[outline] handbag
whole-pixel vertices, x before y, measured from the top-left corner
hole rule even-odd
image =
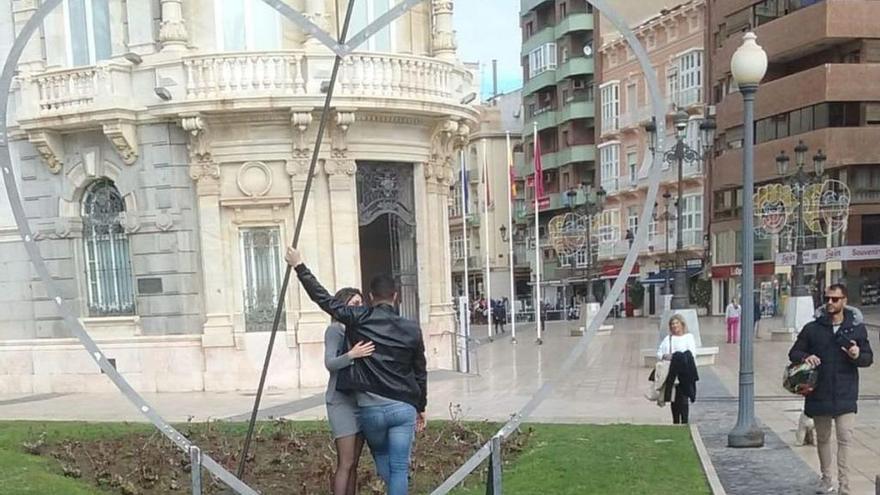
[[[783,375],[783,387],[788,391],[794,394],[805,396],[805,397],[811,394],[815,388],[818,381],[818,369],[807,363],[792,363],[786,366]]]

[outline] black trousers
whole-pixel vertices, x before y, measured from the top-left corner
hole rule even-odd
[[[674,399],[671,405],[671,408],[674,424],[688,424],[689,406],[688,398],[683,394],[682,387],[680,384],[675,386],[675,394]]]

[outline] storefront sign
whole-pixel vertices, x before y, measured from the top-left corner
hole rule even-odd
[[[613,265],[606,265],[602,267],[602,271],[601,276],[604,278],[613,278],[617,277],[620,273],[623,266],[619,264]],[[640,264],[636,263],[631,274],[631,275],[635,275],[639,274],[639,265]]]
[[[728,265],[724,266],[712,266],[711,275],[713,279],[721,279],[738,278],[742,276],[742,269],[741,265]],[[755,263],[755,276],[769,276],[774,274],[774,264],[767,262]]]
[[[880,245],[868,245],[864,246],[845,246],[833,248],[808,250],[803,252],[804,264],[815,264],[829,262],[874,260],[880,259]],[[793,266],[796,261],[796,253],[778,253],[776,257],[776,264],[779,266]]]

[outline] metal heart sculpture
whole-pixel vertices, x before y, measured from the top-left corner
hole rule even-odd
[[[27,43],[49,14],[60,4],[63,0],[45,0],[21,29],[14,42],[0,76],[0,107],[0,162],[8,199],[26,250],[37,274],[44,285],[49,300],[54,302],[67,327],[80,342],[95,362],[126,398],[163,434],[210,472],[239,494],[257,495],[257,492],[227,470],[208,455],[201,453],[200,449],[159,415],[155,410],[122,376],[109,361],[87,332],[79,319],[78,309],[65,303],[61,291],[51,275],[39,249],[36,236],[32,233],[23,208],[11,162],[7,137],[7,124],[8,98],[18,64]],[[370,36],[425,0],[405,0],[381,16],[345,43],[340,43],[300,12],[279,0],[262,0],[329,48],[340,57],[344,57],[367,40]]]
[[[345,57],[366,41],[373,35],[414,7],[426,0],[406,0],[396,5],[345,42],[341,43],[319,26],[309,19],[306,15],[291,7],[281,0],[261,0],[267,4],[299,26],[303,31],[312,36],[326,46],[340,57]]]

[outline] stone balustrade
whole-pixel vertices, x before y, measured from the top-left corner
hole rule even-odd
[[[94,66],[79,68],[50,71],[32,75],[27,75],[22,78],[21,118],[35,118],[80,113],[85,111],[102,109],[118,104],[129,104],[131,99],[131,69],[126,63],[105,62]]]
[[[204,55],[184,59],[187,100],[207,100],[233,97],[237,98],[292,95],[317,95],[323,91],[322,85],[329,81],[332,58],[325,55],[308,55],[302,51],[285,51],[281,52],[239,53]],[[452,64],[431,58],[401,55],[356,53],[348,57],[341,66],[336,89],[338,96],[367,96],[412,99],[453,100],[457,105],[462,87],[468,87],[472,75]]]

